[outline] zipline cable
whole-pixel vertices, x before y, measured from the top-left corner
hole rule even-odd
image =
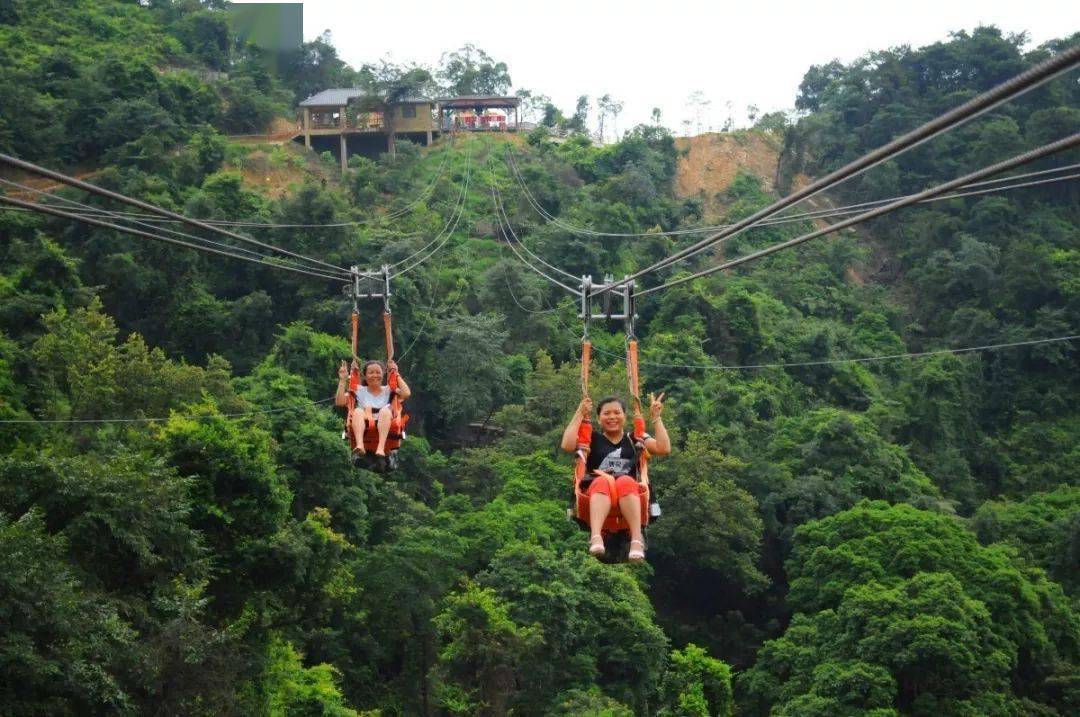
[[[502,274],[509,294],[516,305],[523,311],[530,314],[539,315],[554,313],[557,309],[554,307],[540,310],[530,309],[524,306],[516,295],[510,283],[508,270],[506,264],[504,264]]]
[[[925,204],[986,194],[1031,187],[1072,180],[1080,178],[1080,173],[1073,174],[999,186],[993,186],[973,191],[960,191],[922,200],[918,204]],[[803,215],[794,215],[780,219],[768,220],[755,225],[755,228],[805,221],[814,221],[849,215],[857,212],[859,207],[873,206],[896,200],[891,198],[826,210],[821,210]],[[265,256],[245,248],[222,244],[208,239],[158,226],[152,222],[133,222],[140,225],[151,227],[177,236],[196,239],[201,242],[238,251],[242,251],[256,257]],[[1043,175],[1080,166],[1080,163],[1063,167],[1011,176],[1006,178],[970,184],[963,188],[977,187],[991,183]],[[72,212],[80,216],[99,217],[130,217],[131,213],[111,212],[94,208],[94,211]],[[24,190],[39,193],[43,191],[16,182],[0,179],[3,183],[12,185]],[[16,207],[4,206],[0,210],[12,212],[27,213],[32,211]],[[89,206],[71,200],[61,199],[81,207]],[[500,195],[500,204],[503,208],[503,215],[506,216],[506,211]]]
[[[932,138],[973,119],[1010,100],[1070,70],[1080,63],[1080,44],[1064,50],[1057,55],[1023,72],[982,94],[849,163],[802,189],[777,201],[726,229],[625,277],[594,289],[591,295],[596,296],[678,261],[720,240],[746,229],[786,208],[804,200],[926,142]]]
[[[925,204],[980,195],[1024,188],[1071,180],[1080,178],[1080,172],[1068,175],[1001,186],[989,187],[972,191],[958,191],[920,200],[915,204]],[[755,225],[752,229],[794,222],[817,221],[852,215],[862,210],[858,207],[878,206],[914,195],[905,195],[901,197],[895,197],[837,209],[828,213],[824,213],[811,217],[783,220],[779,219],[769,220]],[[978,182],[968,185],[964,185],[958,189],[965,189],[975,186],[980,186],[988,182]],[[705,247],[685,257],[688,259],[707,250],[712,247]],[[714,246],[725,242],[733,236],[717,242]],[[1041,173],[1030,173],[1034,175]],[[1013,179],[1018,177],[1009,177]]]
[[[137,207],[161,216],[176,220],[194,227],[228,237],[235,240],[259,246],[265,249],[283,254],[349,277],[349,272],[344,268],[248,237],[166,209],[120,193],[89,183],[0,152],[0,162],[24,171],[42,176],[83,191]]]
[[[815,360],[811,361],[737,365],[711,364],[686,364],[644,361],[639,361],[640,365],[658,368],[698,370],[752,370],[782,368],[798,368],[853,363],[867,363],[908,358],[919,358],[947,354],[958,354],[1073,341],[1080,340],[1080,333],[1064,336],[949,349],[942,349],[863,357]],[[577,336],[576,330],[566,324],[557,313],[557,307],[550,307],[541,313],[550,313],[559,325],[572,336]],[[625,355],[604,349],[594,345],[591,350],[618,359],[625,359]],[[511,295],[517,301],[508,283]]]
[[[491,187],[495,204],[495,211],[500,214],[505,223],[505,227],[513,238],[522,249],[540,263],[552,270],[574,281],[579,281],[580,277],[551,264],[541,257],[529,249],[527,245],[520,239],[514,231],[509,218],[502,203],[502,197],[497,187],[492,183]]]
[[[627,238],[646,238],[660,236],[676,236],[724,230],[734,225],[730,224],[704,226],[658,232],[632,233],[602,232],[566,222],[548,212],[539,203],[527,185],[508,146],[508,163],[529,205],[548,222],[581,236]],[[783,215],[757,223],[753,227],[773,226],[811,219],[828,218],[845,214],[857,209],[887,203],[900,197],[893,197],[795,214]],[[968,189],[1079,169],[1080,162],[1069,165],[1011,176],[968,185]],[[1044,184],[1076,178],[1077,174],[1050,179],[1040,182],[1031,182],[1014,184],[944,197],[925,201],[939,201],[949,198],[957,198]]]
[[[969,183],[1052,154],[1080,146],[1080,132],[1067,137],[928,189],[817,230],[686,276],[671,280],[663,284],[638,292],[638,296],[643,296],[755,260],[825,235],[838,231],[916,203],[923,199],[939,195]]]
[[[450,154],[446,149],[435,177],[416,198],[404,207],[384,215],[377,215],[370,219],[330,223],[283,223],[203,219],[206,224],[217,226],[255,228],[340,228],[354,226],[362,226],[373,222],[377,219],[385,220],[399,217],[406,214],[434,191],[434,187],[444,173]],[[163,218],[153,214],[130,212],[109,212],[95,207],[93,210],[114,218],[137,219],[156,224],[171,224],[182,223],[177,220]],[[26,187],[30,191],[35,191],[51,198],[64,199],[58,195],[44,190],[36,190]]]
[[[146,222],[125,218],[121,214],[103,210],[93,214],[89,212],[72,210],[68,207],[63,208],[80,217],[103,218],[115,218],[138,226],[142,226],[157,232],[165,232],[171,235],[195,241],[197,243],[215,246],[228,251],[241,252],[247,255],[261,259],[273,258],[242,246],[230,245],[195,235]],[[0,183],[39,195],[46,194],[43,190],[38,189],[16,182],[0,178]],[[64,203],[84,209],[93,207],[74,200],[61,197],[54,197]],[[284,259],[277,258],[281,265],[287,265],[302,269],[309,268]],[[28,210],[12,207],[4,207],[10,211],[28,211]],[[36,203],[40,206],[54,206],[40,203]]]
[[[124,423],[147,423],[169,421],[171,417],[164,417],[95,419],[8,419],[0,420],[0,424],[101,424]],[[299,406],[291,406],[271,409],[266,409],[244,412],[217,414],[205,416],[199,415],[195,416],[183,415],[183,418],[193,420],[206,420],[216,418],[238,418],[276,413],[294,410]],[[334,397],[308,402],[303,405],[319,405],[333,401]]]
[[[28,202],[0,195],[0,203],[23,208],[35,212],[48,214],[140,237],[168,243],[195,250],[250,262],[270,267],[325,279],[338,283],[343,281],[342,277],[299,268],[292,266],[254,258],[200,244],[194,244],[129,227],[115,224],[94,218],[77,215],[50,206]]]
[[[1070,342],[1080,339],[1080,334],[1056,337],[951,349],[944,349],[865,357],[833,359],[799,362],[741,365],[703,364],[682,364],[640,361],[642,365],[664,368],[699,370],[749,370],[779,368],[794,368],[853,363],[865,363],[908,358],[917,358],[948,354],[959,354],[1062,342]],[[593,350],[620,359],[620,354],[595,347]]]
[[[398,272],[391,274],[389,278],[396,278],[416,268],[421,265],[441,250],[452,236],[464,212],[472,173],[472,147],[469,143],[466,159],[465,175],[456,205],[442,231],[423,247],[404,259],[389,265],[388,268],[392,269],[411,260],[431,247],[435,245],[427,255],[417,260]],[[439,237],[445,234],[441,241]]]
[[[554,285],[559,287],[571,294],[580,294],[578,290],[567,285],[547,274],[528,261],[518,250],[507,234],[500,214],[494,188],[492,186],[491,190],[493,203],[495,210],[495,215],[499,228],[504,240],[521,262],[523,263],[533,271]]]

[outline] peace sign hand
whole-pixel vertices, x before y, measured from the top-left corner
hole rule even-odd
[[[663,404],[662,402],[666,392],[661,392],[658,397],[650,392],[650,416],[653,421],[659,420],[661,416],[663,408]]]

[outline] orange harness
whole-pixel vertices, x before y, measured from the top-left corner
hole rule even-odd
[[[347,411],[345,422],[345,432],[351,449],[355,450],[357,446],[353,425],[356,406],[356,393],[360,386],[360,362],[357,356],[358,344],[359,314],[354,310],[351,316],[351,345],[353,357],[348,384],[348,393],[346,401]],[[387,380],[387,386],[391,394],[390,405],[393,417],[385,446],[387,453],[397,450],[405,436],[404,431],[410,417],[404,412],[404,403],[398,392],[400,378],[397,370],[390,370]],[[391,313],[387,310],[383,312],[384,339],[387,361],[393,360],[394,350]],[[367,420],[363,436],[363,444],[365,451],[372,453],[378,448],[378,431],[374,421]]]
[[[650,492],[647,465],[649,455],[644,445],[645,431],[645,422],[642,415],[639,389],[637,340],[629,339],[627,346],[627,375],[630,392],[634,405],[633,434],[638,462],[638,480],[642,488],[640,492],[642,527],[647,526],[649,521]],[[582,484],[586,481],[587,461],[592,439],[593,429],[591,418],[585,416],[579,425],[575,454],[574,477],[574,497],[572,515],[584,528],[589,529],[589,497]],[[629,530],[629,526],[618,507],[618,503],[613,501],[612,508],[603,525],[602,534],[606,535]],[[588,397],[588,383],[591,360],[591,342],[583,337],[582,350],[581,382],[584,397]]]

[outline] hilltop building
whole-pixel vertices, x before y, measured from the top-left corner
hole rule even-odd
[[[392,103],[370,96],[360,88],[334,88],[321,91],[299,103],[298,126],[306,147],[338,154],[344,172],[349,156],[356,154],[369,155],[382,150],[393,152],[396,138],[404,138],[429,146],[437,134],[462,131],[517,131],[520,125],[519,114],[520,98],[511,96],[464,96],[433,99],[422,97],[404,97]]]

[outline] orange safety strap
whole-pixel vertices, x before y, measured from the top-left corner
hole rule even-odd
[[[348,408],[347,423],[351,420],[353,410],[355,406],[356,397],[355,393],[360,384],[358,349],[359,315],[355,310],[351,315],[351,337],[352,365],[350,371],[348,387],[347,410]]]
[[[591,361],[591,342],[585,339],[582,344],[581,384],[583,398],[588,398],[589,376]],[[592,429],[591,417],[585,415],[579,424],[578,433],[577,447],[582,456],[586,455],[591,445]]]
[[[394,370],[390,370],[387,379],[387,385],[392,394],[391,404],[393,415],[397,418],[401,416],[403,412],[403,401],[398,394],[399,384],[400,379],[398,371]],[[392,361],[394,357],[394,346],[392,324],[392,314],[388,311],[384,311],[383,315],[384,333],[384,343],[387,362]]]
[[[394,346],[392,326],[392,317],[390,312],[386,311],[383,314],[385,354],[388,362],[394,359]]]
[[[589,387],[589,377],[591,361],[591,342],[587,339],[582,342],[581,384],[583,398],[588,397]]]
[[[638,344],[635,338],[627,341],[627,357],[626,362],[628,385],[633,404],[635,421],[635,425],[638,418],[642,417],[642,410],[640,398],[638,363]]]
[[[581,482],[585,477],[587,458],[591,445],[593,429],[591,417],[585,415],[579,423],[575,455],[574,478],[574,485],[575,495],[573,509],[575,517],[582,519],[578,512],[577,492]],[[582,348],[581,383],[583,398],[588,397],[589,375],[591,360],[591,342],[583,338]]]
[[[627,353],[626,364],[629,389],[632,398],[634,410],[633,427],[633,435],[635,442],[643,442],[645,434],[645,424],[640,397],[640,388],[638,364],[638,342],[634,339],[629,339],[627,343]],[[649,456],[647,450],[643,448],[639,451],[638,470],[639,482],[648,487],[648,476],[647,463]]]
[[[358,347],[359,315],[354,311],[351,315],[351,348],[353,360],[355,362],[360,362],[357,355]]]

